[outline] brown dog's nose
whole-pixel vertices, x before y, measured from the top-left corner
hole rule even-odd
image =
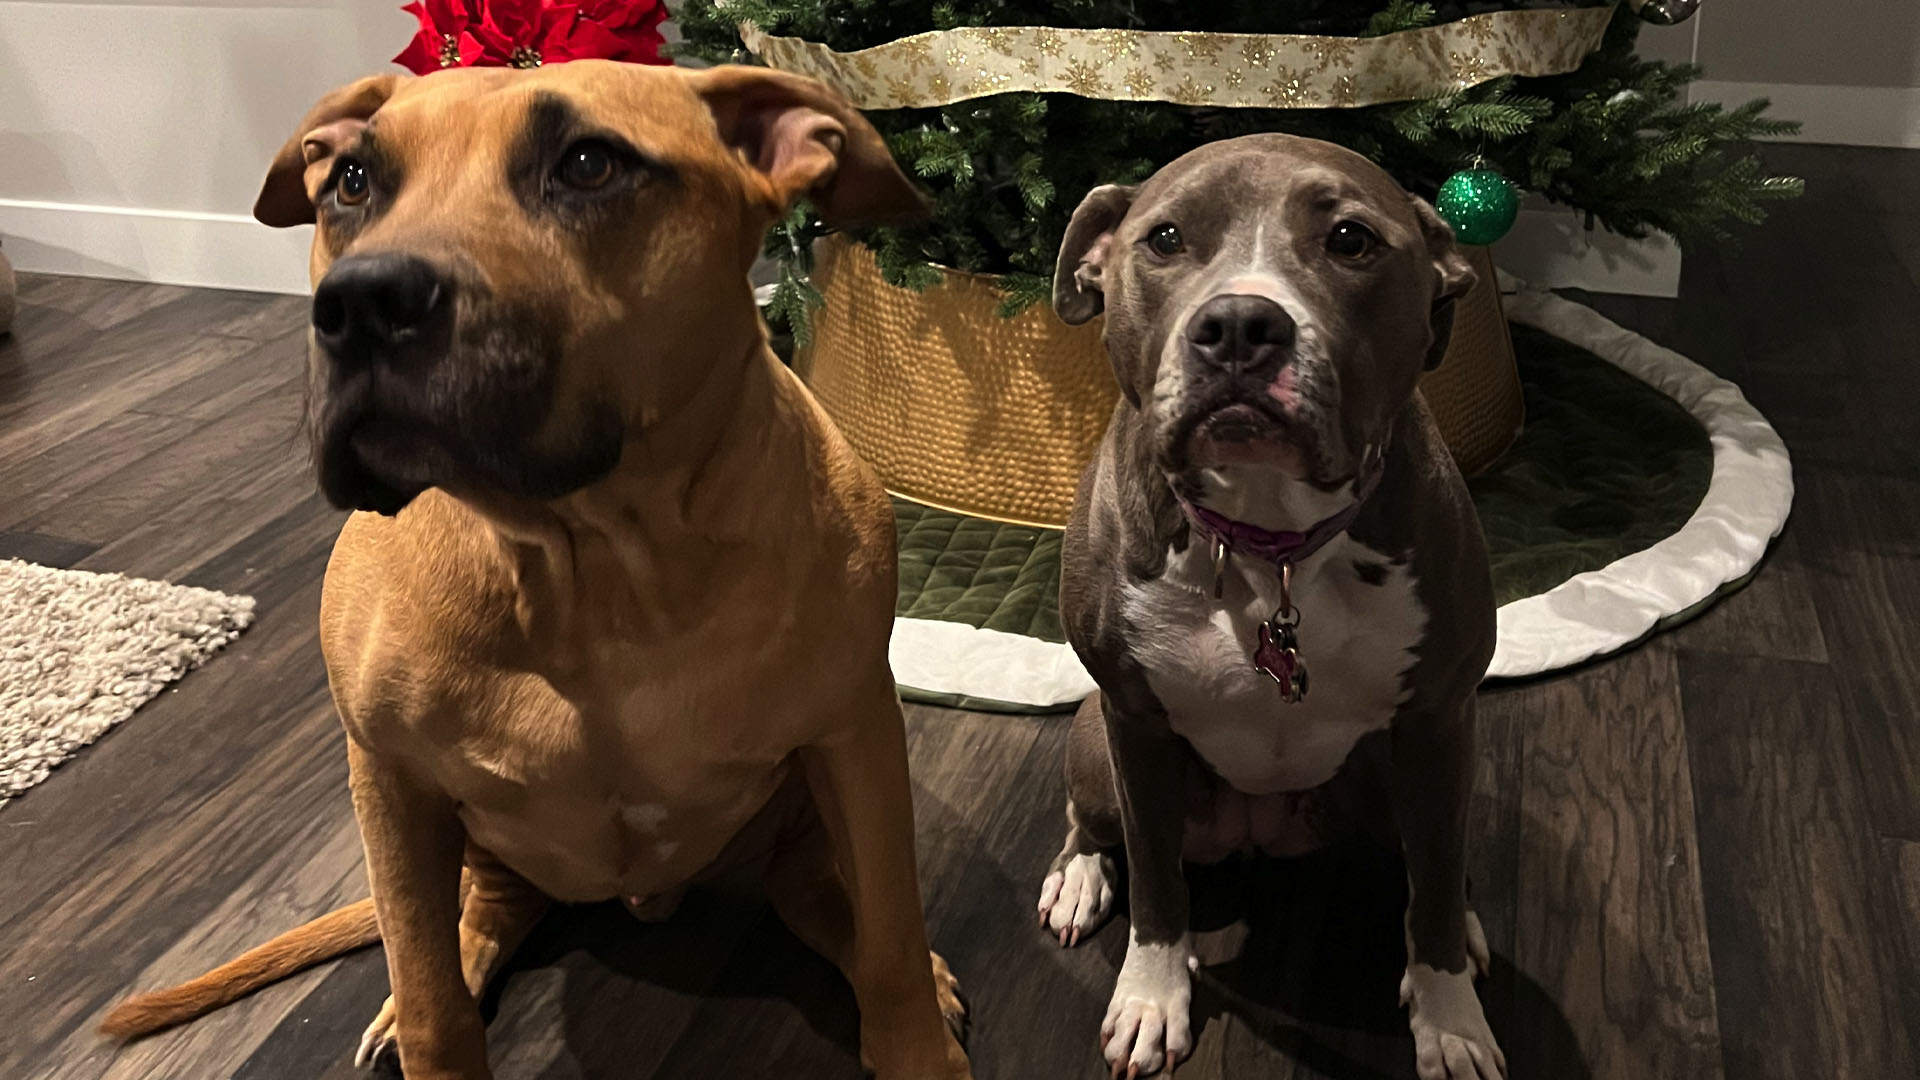
[[[345,257],[333,265],[315,290],[311,321],[318,342],[337,358],[361,358],[406,344],[440,323],[451,323],[451,284],[426,260],[396,253]]]
[[[1279,303],[1265,297],[1246,294],[1229,294],[1212,297],[1191,318],[1186,333],[1189,348],[1197,359],[1235,374],[1263,374],[1275,372],[1283,365],[1295,340],[1296,322]]]

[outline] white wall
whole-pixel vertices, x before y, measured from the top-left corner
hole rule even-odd
[[[272,231],[247,216],[268,161],[317,97],[334,86],[385,68],[410,37],[415,23],[392,0],[197,0],[160,4],[104,0],[0,1],[0,241],[20,269],[304,292],[308,229]]]

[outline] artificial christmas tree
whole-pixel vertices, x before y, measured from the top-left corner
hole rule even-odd
[[[878,95],[853,94],[902,160],[936,196],[934,220],[922,226],[873,230],[862,235],[895,284],[932,285],[937,265],[997,275],[1012,308],[1044,299],[1065,220],[1080,196],[1099,183],[1133,181],[1203,142],[1253,131],[1284,131],[1343,143],[1379,162],[1411,190],[1431,200],[1449,177],[1481,160],[1526,190],[1587,213],[1592,224],[1635,238],[1658,229],[1685,243],[1722,236],[1726,220],[1759,221],[1762,201],[1797,193],[1798,181],[1764,174],[1750,140],[1794,127],[1764,116],[1764,100],[1734,109],[1684,102],[1683,90],[1699,69],[1644,60],[1632,52],[1640,20],[1623,6],[1545,2],[1410,3],[1405,0],[1228,0],[1204,5],[1155,0],[692,0],[678,9],[687,52],[712,61],[755,61],[739,31],[782,60],[801,50],[767,46],[788,39],[851,55],[842,68],[854,79],[882,57],[856,55],[898,42],[903,74],[877,73]],[[1211,85],[1154,77],[1166,59],[1138,39],[1108,38],[1109,64],[1065,69],[1066,93],[999,93],[963,82],[969,39],[993,52],[993,31],[1025,28],[1170,33],[1181,51],[1213,58],[1221,76]],[[768,253],[802,271],[819,226],[801,213],[778,234]],[[938,107],[902,108],[884,91],[915,76],[956,100]],[[1005,38],[1009,49],[1031,41],[1036,57],[1011,56],[1016,71],[1069,47],[1060,37]],[[1379,72],[1355,57],[1369,39],[1399,34]],[[798,314],[804,307],[805,287],[790,276],[775,311]],[[1164,92],[1166,101],[1111,99],[1150,84]],[[1565,73],[1532,77],[1494,73],[1557,67],[1575,49]],[[1279,50],[1290,47],[1313,59],[1300,67],[1283,63]],[[916,35],[971,27],[967,36],[911,39]],[[1327,107],[1267,108],[1237,104],[1249,100]]]

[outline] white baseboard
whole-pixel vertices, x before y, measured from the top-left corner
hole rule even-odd
[[[1682,252],[1670,238],[1659,234],[1637,242],[1597,229],[1588,233],[1582,213],[1562,208],[1524,208],[1511,231],[1492,248],[1496,264],[1530,284],[1551,288],[1573,287],[1592,291],[1672,298],[1678,295]]]
[[[1920,88],[1770,84],[1703,80],[1691,84],[1691,101],[1736,105],[1761,96],[1774,103],[1768,114],[1801,122],[1802,130],[1796,135],[1782,137],[1779,141],[1890,147],[1920,148]]]
[[[17,270],[281,293],[305,293],[309,287],[307,272],[311,228],[272,229],[245,216],[0,199],[0,241]]]

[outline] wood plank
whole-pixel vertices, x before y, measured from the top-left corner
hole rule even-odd
[[[85,359],[62,365],[37,380],[33,393],[10,402],[0,400],[0,458],[26,458],[64,440],[83,424],[104,422],[119,412],[128,411],[158,391],[200,373],[215,369],[254,346],[243,339],[206,336],[183,348],[175,344],[184,332],[178,324],[150,313],[99,335]]]
[[[192,294],[184,287],[22,274],[16,316],[8,334],[0,335],[0,408],[13,399],[26,383],[17,379],[23,373],[41,369],[53,358],[66,356],[75,348],[129,320]]]
[[[291,333],[304,334],[311,312],[311,300],[308,296],[224,290],[195,289],[192,294],[200,314],[200,333],[236,337],[261,343],[282,339]]]
[[[1879,849],[1847,739],[1848,717],[1830,673],[1820,666],[1688,653],[1681,661],[1682,686],[1697,805],[1697,819],[1726,1075],[1744,1078],[1827,1076],[1890,1077],[1915,1075],[1914,1050],[1920,1019],[1901,1007],[1911,974],[1887,943],[1902,931],[1879,862]]]
[[[1703,1078],[1721,1075],[1714,981],[1703,910],[1701,852],[1693,836],[1694,804],[1674,653],[1668,640],[1657,639],[1646,647],[1538,686],[1537,712],[1526,732],[1514,963],[1564,1018],[1569,1042],[1523,1040],[1508,1054],[1516,1075],[1670,1076]]]
[[[1920,789],[1913,781],[1920,773],[1920,628],[1913,616],[1913,590],[1920,588],[1920,482],[1910,477],[1816,473],[1805,478],[1799,520],[1808,526],[1806,549],[1816,617],[1835,659],[1833,678],[1849,721],[1844,732],[1853,744],[1873,828],[1884,835],[1920,840]]]
[[[61,538],[23,531],[0,529],[0,559],[18,559],[45,566],[68,569],[96,550],[96,545],[65,540]]]
[[[1899,1007],[1904,1015],[1910,1018],[1920,1018],[1920,981],[1911,974],[1920,970],[1920,842],[1890,839],[1882,842],[1882,864],[1889,874],[1895,899],[1898,905],[1898,919],[1904,932],[1902,940],[1893,944],[1904,947],[1903,971],[1907,973],[1904,1003]]]
[[[303,327],[260,344],[238,355],[229,363],[168,385],[135,406],[139,411],[152,414],[208,419],[223,416],[264,396],[301,396],[308,376],[307,332]]]
[[[82,489],[24,522],[24,527],[74,539],[126,545],[134,532],[152,524],[158,510],[175,519],[215,510],[231,488],[305,495],[312,481],[300,479],[305,457],[296,439],[303,406],[296,395],[283,394],[208,422],[186,439],[175,441]],[[187,535],[210,545],[195,529]]]
[[[58,441],[12,457],[0,457],[0,527],[16,525],[74,497],[75,493],[118,473],[191,434],[201,425],[185,418],[129,412],[105,415],[98,423],[82,422]]]
[[[277,517],[266,522],[238,542],[215,552],[179,576],[181,583],[253,596],[263,608],[277,607],[310,583],[300,576],[302,569],[315,570],[324,566],[348,514],[332,508],[317,491],[310,491]]]
[[[194,290],[184,286],[73,276],[21,272],[17,275],[21,308],[45,309],[79,317],[96,329],[104,329],[156,307],[190,295]]]

